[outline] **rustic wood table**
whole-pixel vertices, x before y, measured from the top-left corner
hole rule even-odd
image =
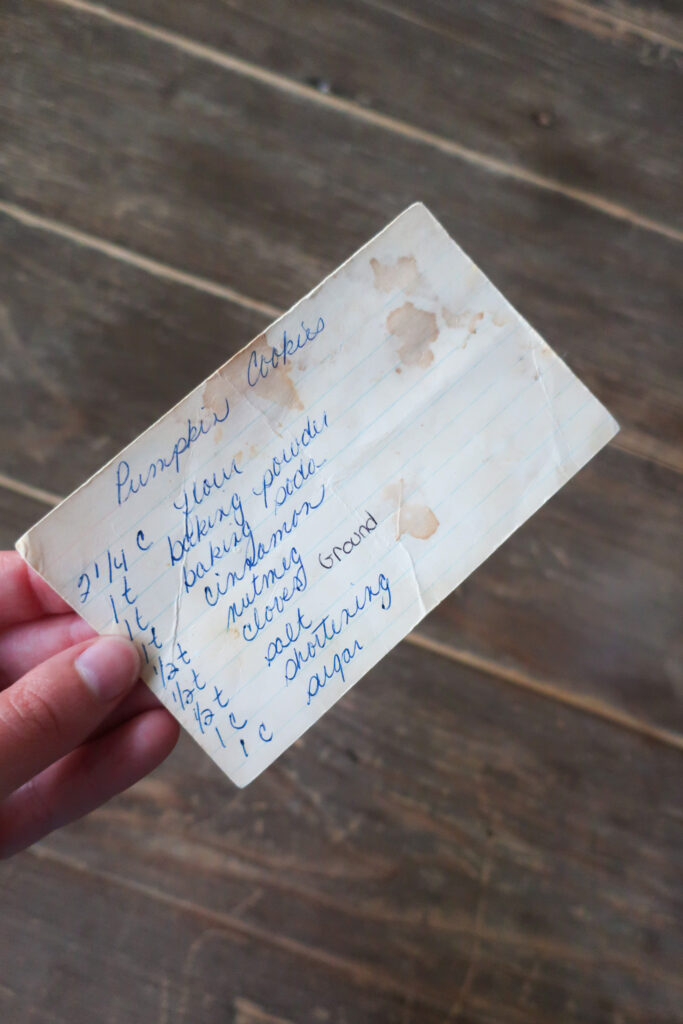
[[[413,200],[420,198],[619,419],[622,434],[249,789],[237,792],[187,737],[158,772],[87,818],[0,867],[0,1017],[5,1023],[128,1024],[135,1021],[264,1024],[583,1022],[662,1024],[683,1020],[683,729],[681,517],[682,474],[681,157],[683,21],[678,0],[452,0],[251,0],[0,0],[0,541],[4,546]]]

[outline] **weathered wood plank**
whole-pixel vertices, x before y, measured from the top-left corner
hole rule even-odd
[[[683,49],[683,22],[679,0],[551,0],[547,5],[547,13],[613,44],[626,41],[635,47],[641,40],[640,59],[646,63],[656,63],[668,57],[672,51]]]
[[[0,267],[0,344],[2,353],[3,397],[1,416],[5,432],[0,469],[10,476],[45,487],[64,496],[149,425],[264,327],[264,316],[192,288],[183,287],[45,233],[29,229],[0,214],[0,243],[6,256]]]
[[[48,511],[49,506],[8,489],[0,484],[0,549],[6,550],[13,548],[16,539]]]
[[[669,1023],[681,1019],[683,919],[678,871],[683,843],[679,752],[402,644],[255,785],[236,793],[187,737],[162,769],[106,808],[0,868],[0,1015],[5,1022],[234,1021],[238,1024],[496,1022]],[[206,277],[226,281],[264,301],[288,305],[416,195],[425,200],[637,436],[666,452],[678,439],[675,250],[669,243],[471,167],[227,73],[158,43],[31,1],[5,4],[0,19],[9,57],[0,64],[1,195]],[[50,490],[68,490],[262,327],[264,316],[2,217],[0,224],[0,318],[3,446],[0,468]],[[608,701],[668,728],[681,722],[676,519],[681,480],[674,473],[609,449],[537,516],[424,624],[429,636]],[[482,80],[511,83],[495,103],[508,112],[516,142],[494,121],[482,132],[533,169],[552,147],[528,154],[529,138],[554,134],[587,164],[560,168],[572,180],[612,186],[669,212],[671,139],[655,140],[650,162],[625,166],[635,143],[627,122],[652,135],[646,108],[615,110],[638,92],[649,105],[654,81],[669,81],[670,57],[643,79],[630,40],[598,35],[600,56],[581,25],[555,32],[537,4],[510,4],[510,16],[491,0],[477,14],[430,4],[419,7],[436,25],[417,25],[375,4],[316,5],[318,23],[285,26],[295,57],[276,53],[273,33],[239,2],[208,40],[220,46],[226,24],[262,64],[301,77],[303,43],[315,42],[321,54],[309,76],[374,85],[369,100],[410,105],[390,67],[363,68],[366,40],[351,41],[353,23],[369,24],[391,54],[410,48],[401,87],[431,54],[447,53],[456,75],[471,66],[478,105],[461,131],[482,130],[487,100]],[[533,98],[542,79],[566,104],[567,119],[521,131],[516,102]],[[0,487],[0,543],[9,544],[42,507]],[[615,93],[586,112],[589,58],[614,75]],[[194,17],[203,32],[208,7],[164,3],[148,15],[172,25]],[[623,130],[616,155],[591,151],[588,133],[614,108],[605,131]],[[516,63],[525,46],[547,62],[521,85]],[[559,39],[575,40],[581,61],[546,51]],[[464,96],[441,66],[431,73],[457,100]],[[488,44],[464,30],[473,23],[496,27]],[[462,29],[458,43],[438,41],[441,22]],[[446,110],[438,95],[419,123]],[[509,73],[500,25],[509,25]],[[344,27],[337,51],[329,27]],[[559,83],[560,66],[577,81]]]
[[[0,868],[3,885],[3,911],[0,932],[3,953],[0,974],[0,1011],[4,1024],[24,1024],[28,1021],[55,1024],[91,1024],[95,1019],[115,1024],[143,1021],[177,1024],[200,1021],[204,1024],[297,1024],[304,1020],[325,1024],[398,1022],[411,1019],[437,1024],[444,1015],[417,993],[418,986],[399,980],[391,988],[363,964],[325,963],[315,948],[304,943],[279,943],[240,923],[239,907],[219,916],[210,909],[169,897],[164,903],[138,887],[81,870],[82,856],[71,868],[27,854]],[[415,1017],[405,1016],[406,1005]]]
[[[571,363],[623,423],[628,443],[662,444],[665,455],[676,462],[681,423],[681,396],[671,384],[680,370],[681,352],[671,332],[681,305],[676,262],[681,254],[673,242],[615,221],[560,196],[494,176],[413,141],[322,109],[161,43],[59,6],[12,0],[1,15],[10,57],[3,62],[0,116],[6,142],[0,157],[4,197],[209,278],[218,278],[259,299],[286,307],[418,195],[425,200],[484,269]]]
[[[43,843],[46,857],[72,859],[92,871],[108,893],[108,875],[127,880],[139,900],[155,893],[128,925],[131,936],[143,916],[162,947],[150,970],[187,942],[160,939],[167,906],[198,905],[209,930],[228,924],[247,933],[246,952],[231,964],[225,949],[218,999],[240,978],[254,1000],[287,998],[263,968],[275,950],[308,948],[311,953],[293,968],[317,994],[327,964],[328,1008],[346,991],[345,1010],[332,1011],[331,1020],[430,1021],[430,1006],[439,1020],[518,1022],[670,1022],[681,1019],[680,953],[683,923],[678,867],[681,855],[680,754],[597,720],[513,689],[403,645],[391,654],[302,740],[246,791],[234,791],[189,739],[154,776],[83,822]],[[193,963],[197,985],[210,993],[221,952],[207,949]],[[383,999],[388,991],[403,992],[403,1016],[381,1002],[369,1015],[359,997]],[[265,1008],[288,1017],[290,1006],[272,1002]],[[93,955],[99,957],[107,932],[97,932]],[[259,956],[251,955],[250,936],[260,936]],[[45,894],[28,902],[38,917]],[[127,898],[115,887],[106,904]]]
[[[513,537],[420,627],[422,632],[461,651],[475,653],[579,693],[605,701],[662,728],[683,730],[683,654],[678,620],[683,584],[677,536],[682,476],[612,449],[603,453]],[[261,315],[157,277],[0,216],[0,244],[9,257],[0,269],[0,335],[6,379],[2,419],[6,426],[0,470],[66,495],[264,326]]]
[[[173,0],[113,0],[106,7],[176,33],[323,91],[325,95],[353,100],[363,109],[373,109],[536,175],[540,175],[632,208],[636,212],[683,226],[679,210],[679,169],[683,153],[676,127],[683,116],[680,69],[676,51],[642,37],[630,20],[613,21],[613,16],[590,5],[536,0],[489,0],[475,5],[444,3],[439,0],[354,0],[322,5],[312,0],[299,0],[294,7],[272,0],[256,5],[240,0],[219,8],[209,0],[180,5]]]
[[[573,693],[601,699],[648,722],[683,733],[683,636],[680,628],[683,599],[680,510],[683,505],[683,479],[680,475],[609,447],[588,466],[512,537],[422,624],[421,631],[464,652],[478,654],[539,680],[552,680]]]

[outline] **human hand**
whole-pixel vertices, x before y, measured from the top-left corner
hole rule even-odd
[[[139,678],[139,656],[133,644],[120,637],[99,637],[15,552],[0,552],[0,856],[9,856],[57,828],[92,810],[151,771],[170,753],[178,737],[179,725]]]

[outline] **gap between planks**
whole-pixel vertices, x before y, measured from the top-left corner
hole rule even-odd
[[[252,940],[346,977],[354,984],[371,990],[380,991],[412,1001],[416,1000],[434,1012],[443,1012],[443,1004],[438,994],[424,989],[416,989],[378,967],[373,967],[341,955],[310,946],[301,941],[270,929],[251,924],[239,917],[226,911],[216,910],[172,894],[154,886],[99,868],[94,868],[74,857],[53,851],[42,843],[27,850],[25,855],[44,862],[48,862],[160,904],[175,912],[198,918],[239,939]]]
[[[537,6],[539,15],[563,22],[598,38],[617,42],[623,37],[634,36],[659,46],[666,50],[683,51],[683,39],[652,28],[636,20],[633,9],[624,8],[617,10],[596,7],[581,0],[546,0],[543,4]],[[435,33],[452,35],[449,31],[435,21],[414,12],[401,10],[388,0],[362,0],[367,6],[384,12],[395,18],[417,25]]]
[[[661,47],[666,50],[683,51],[683,39],[652,28],[636,19],[637,9],[623,4],[614,9],[599,8],[580,0],[546,0],[543,13],[594,35],[599,38],[607,38],[615,42],[624,36],[636,36]]]
[[[62,501],[61,497],[53,493],[38,487],[19,481],[0,472],[0,487],[15,494],[35,501],[50,507],[54,507]]]
[[[487,675],[497,680],[592,716],[600,718],[615,726],[622,728],[669,747],[683,751],[683,737],[677,733],[648,723],[600,700],[569,691],[559,686],[547,683],[519,670],[508,667],[494,660],[434,639],[419,631],[414,631],[404,636],[404,642],[422,650]],[[8,491],[52,507],[64,499],[58,496],[0,473],[0,486]]]
[[[39,842],[25,851],[23,855],[143,897],[171,909],[206,921],[242,938],[255,939],[282,951],[311,960],[323,967],[349,975],[357,985],[367,981],[374,989],[419,999],[422,1003],[442,1010],[439,994],[424,990],[409,989],[402,981],[347,957],[314,949],[299,940],[247,923],[234,912],[220,911],[172,894],[157,887],[100,867],[94,867],[72,855],[63,853],[51,847],[48,840]],[[527,935],[522,939],[537,955],[554,957],[560,964],[594,965],[594,955],[564,943]],[[661,984],[683,992],[679,979],[631,957],[604,949],[603,961],[635,974],[657,980]],[[490,944],[498,942],[519,949],[520,935],[506,930],[486,928],[475,920],[470,923],[455,924],[448,929],[453,934],[474,934]]]
[[[683,752],[683,735],[648,723],[598,699],[571,692],[561,687],[544,682],[520,670],[508,667],[490,659],[455,647],[447,643],[435,640],[420,632],[414,631],[404,638],[406,642],[420,649],[445,658],[550,700],[555,701],[576,710],[602,719],[613,725],[636,733],[645,738],[673,748]]]
[[[489,155],[393,116],[364,107],[357,102],[323,93],[310,86],[275,72],[134,16],[118,13],[103,5],[83,0],[39,0],[44,3],[65,7],[96,18],[175,48],[189,55],[331,111],[358,119],[372,126],[437,150],[488,172],[514,180],[586,205],[602,214],[679,242],[683,242],[683,230],[640,214],[621,204],[586,190],[568,185],[557,179],[531,171]]]
[[[251,311],[261,313],[274,320],[282,315],[283,310],[268,303],[247,296],[229,286],[198,275],[192,274],[138,253],[125,247],[94,236],[48,217],[33,212],[17,204],[0,200],[0,213],[28,227],[56,235],[71,243],[99,252],[110,258],[135,267],[156,277],[189,287],[235,304]],[[627,454],[652,462],[677,473],[683,473],[683,453],[677,446],[646,435],[639,431],[626,428],[610,443]]]
[[[154,276],[187,286],[268,316],[276,317],[281,313],[277,308],[268,303],[253,299],[230,287],[207,278],[178,269],[97,236],[92,235],[47,217],[35,214],[17,204],[0,200],[0,212],[25,226],[51,233],[83,247],[93,249],[111,258],[136,267]]]

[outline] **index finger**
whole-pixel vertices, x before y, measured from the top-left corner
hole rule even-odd
[[[49,615],[61,614],[72,611],[71,607],[25,562],[17,552],[9,551],[0,551],[0,630],[12,625]]]

